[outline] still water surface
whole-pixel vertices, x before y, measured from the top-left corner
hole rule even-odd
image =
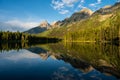
[[[0,80],[117,80],[120,78],[119,71],[119,61],[118,57],[119,53],[115,53],[117,54],[117,56],[113,56],[113,53],[118,51],[114,51],[114,50],[118,50],[120,48],[112,46],[112,48],[111,48],[110,44],[107,48],[107,51],[100,51],[104,49],[99,49],[102,48],[98,45],[94,47],[94,46],[90,44],[90,45],[74,43],[75,44],[71,43],[72,44],[51,44],[39,45],[15,50],[16,49],[5,50],[1,50],[0,55]],[[109,49],[114,49],[113,50],[113,52],[109,51]],[[107,52],[111,52],[112,53],[108,55]],[[109,60],[114,61],[110,63]],[[93,48],[90,47],[92,46]]]

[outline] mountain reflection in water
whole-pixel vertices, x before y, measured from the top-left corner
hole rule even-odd
[[[7,79],[14,80],[83,80],[107,80],[105,79],[111,80],[115,80],[120,79],[120,69],[119,64],[120,66],[120,59],[119,61],[120,56],[119,51],[119,46],[112,45],[108,44],[104,44],[86,43],[64,43],[66,44],[61,43],[57,43],[55,44],[47,44],[43,45],[40,44],[32,46],[33,45],[29,46],[26,43],[25,45],[27,46],[21,46],[20,50],[18,45],[17,49],[12,47],[11,46],[9,50],[10,43],[8,47],[8,45],[1,45],[0,48],[0,80],[9,80]]]

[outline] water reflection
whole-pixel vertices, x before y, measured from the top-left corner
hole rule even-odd
[[[58,43],[56,44],[48,44],[42,45],[44,44],[32,45],[24,44],[24,46],[20,44],[15,44],[13,48],[12,45],[13,44],[6,45],[1,44],[0,49],[1,49],[0,56],[0,80],[9,80],[7,79],[16,80],[83,80],[107,80],[105,79],[112,80],[116,80],[120,78],[120,69],[119,64],[120,66],[120,59],[119,61],[120,56],[119,51],[119,46],[115,46],[110,44],[106,44],[84,43]],[[17,45],[17,49],[16,47]]]

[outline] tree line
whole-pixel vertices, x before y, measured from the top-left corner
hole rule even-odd
[[[12,32],[6,31],[8,32],[2,31],[0,31],[0,42],[22,42],[35,43],[45,43],[49,42],[47,43],[52,42],[57,42],[61,40],[62,39],[54,38],[42,37],[29,34],[20,32]]]
[[[64,39],[66,41],[71,41],[69,42],[78,41],[93,41],[97,42],[98,41],[103,42],[108,41],[112,42],[116,42],[120,41],[120,21],[119,23],[120,17],[120,13],[116,13],[116,15],[111,16],[111,17],[104,21],[100,22],[98,21],[99,17],[97,19],[97,15],[95,20],[95,18],[91,20],[89,20],[82,22],[79,26],[84,28],[76,30],[74,31],[70,31],[66,33],[68,34],[65,34]],[[76,27],[75,24],[74,27]]]

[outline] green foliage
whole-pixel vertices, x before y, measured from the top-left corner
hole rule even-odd
[[[120,10],[116,10],[118,11],[114,12],[111,14],[112,16],[105,19],[106,20],[101,20],[101,17],[106,15],[97,14],[85,20],[80,21],[70,24],[66,25],[68,26],[63,26],[50,30],[48,30],[48,31],[41,34],[39,35],[47,34],[43,36],[49,36],[53,37],[62,38],[65,40],[63,41],[70,42],[92,42],[90,41],[95,42],[112,42],[119,41],[120,35],[120,21],[119,23],[120,19]]]
[[[75,31],[69,32],[64,36],[65,41],[98,41],[102,42],[107,41],[113,41],[117,39],[118,41],[120,37],[119,35],[120,25],[119,21],[120,19],[120,14],[116,14],[104,21],[100,22],[94,21],[96,22],[92,21],[87,20],[89,21],[87,22],[85,21],[86,24],[84,24],[84,22],[80,24],[80,28],[82,27],[86,27],[83,29],[81,29]]]
[[[0,35],[0,41],[2,42],[11,41],[15,41],[24,40],[28,40],[28,34],[24,34],[19,32],[12,32],[6,31],[8,32],[2,32],[1,30]]]
[[[36,47],[40,47],[40,49],[42,48],[48,51],[49,54],[55,56],[55,58],[60,59],[61,61],[61,59],[68,63],[70,63],[72,66],[77,68],[80,69],[81,65],[84,67],[86,67],[82,65],[84,64],[79,64],[79,60],[80,62],[81,60],[85,62],[90,64],[90,65],[96,69],[100,68],[102,66],[110,67],[110,68],[104,70],[105,71],[108,73],[114,74],[113,73],[113,71],[111,71],[111,68],[115,71],[114,73],[119,73],[120,71],[120,62],[119,58],[120,58],[119,50],[119,46],[113,45],[114,44],[102,43],[97,44],[99,43],[67,43],[69,42],[65,43],[49,44],[44,44],[46,45],[40,44],[34,45],[31,43],[25,43],[21,42],[17,43],[0,43],[0,52],[8,51],[13,49],[17,50],[21,49],[25,48],[23,49],[28,49],[34,47],[32,48]],[[101,68],[104,69],[104,68],[105,67]],[[77,66],[74,66],[75,65]],[[110,71],[112,72],[109,72]]]
[[[79,60],[83,60],[91,64],[93,67],[106,66],[112,67],[119,72],[120,70],[120,62],[119,58],[120,58],[119,50],[119,46],[113,45],[114,44],[102,43],[97,44],[99,43],[71,43],[67,42],[67,43],[49,44],[48,43],[49,48],[50,48],[52,49],[48,50],[52,52],[57,54],[53,54],[59,57],[60,54],[61,56],[66,58],[67,59],[69,58]],[[103,63],[101,63],[101,61],[105,62],[105,64]]]
[[[0,32],[0,42],[22,42],[35,43],[44,43],[49,42],[47,43],[52,42],[57,42],[61,40],[61,39],[54,38],[42,37],[28,34],[24,33],[16,32],[12,32],[6,31],[8,32]]]

